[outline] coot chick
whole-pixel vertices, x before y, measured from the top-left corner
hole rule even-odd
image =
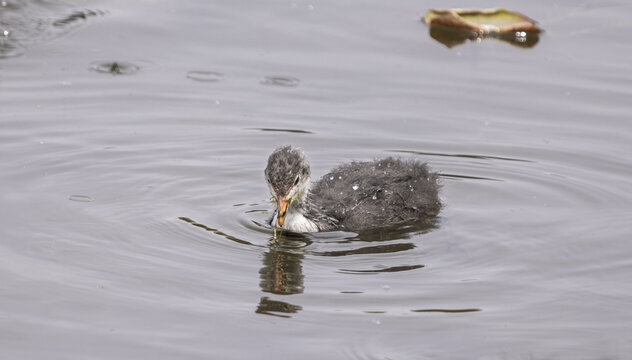
[[[272,195],[276,203],[276,209],[270,220],[288,231],[297,232],[311,232],[340,230],[358,232],[389,227],[408,222],[420,221],[436,216],[439,212],[441,205],[438,196],[437,174],[429,171],[426,164],[411,160],[406,160],[390,157],[384,159],[364,162],[354,162],[337,167],[317,181],[310,190],[310,165],[301,149],[290,146],[276,148],[269,157],[265,172],[265,176]]]

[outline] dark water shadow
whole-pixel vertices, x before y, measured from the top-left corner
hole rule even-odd
[[[58,28],[71,26],[75,26],[91,17],[103,16],[107,12],[99,10],[92,10],[86,9],[84,10],[77,10],[57,20],[53,21],[52,25]]]
[[[477,312],[482,311],[482,309],[476,308],[468,308],[464,309],[420,309],[410,310],[411,312],[420,313],[458,313]]]
[[[458,180],[477,180],[490,181],[494,181],[503,182],[503,180],[494,178],[484,177],[474,176],[455,174],[440,173],[439,176],[440,178],[444,178]]]
[[[261,292],[279,295],[290,295],[303,293],[304,287],[304,277],[302,267],[306,248],[312,243],[310,239],[302,234],[286,233],[275,239],[271,237],[267,245],[257,245],[201,223],[187,217],[179,217],[178,219],[196,227],[220,236],[230,241],[243,245],[254,246],[267,249],[262,254],[262,265],[259,272]],[[294,305],[284,301],[270,299],[266,296],[261,298],[255,312],[261,314],[289,318],[291,314],[296,313],[303,308],[298,305]],[[258,231],[266,231],[267,227],[252,220],[260,229],[252,229]]]
[[[437,227],[436,220],[413,224],[407,224],[392,228],[376,230],[359,234],[340,232],[305,234],[286,232],[279,232],[277,237],[271,236],[266,245],[257,245],[195,221],[187,217],[178,217],[184,222],[239,244],[264,248],[262,255],[262,262],[259,272],[259,285],[261,292],[281,296],[289,296],[303,293],[306,286],[306,280],[303,271],[303,262],[307,256],[336,257],[372,254],[385,254],[403,252],[416,248],[416,244],[410,241],[406,242],[401,241],[416,235],[425,233]],[[288,318],[302,310],[302,306],[285,301],[264,296],[259,299],[255,312],[260,314]],[[338,273],[356,275],[375,275],[416,270],[424,268],[424,264],[406,264],[372,269],[340,269]],[[327,238],[326,244],[345,247],[343,249],[320,251],[310,249],[311,245],[323,239]],[[251,220],[256,227],[248,226],[251,230],[271,234],[272,230],[270,226]]]
[[[392,149],[390,150],[385,150],[388,152],[401,153],[428,156],[448,157],[463,158],[477,159],[484,160],[497,160],[519,162],[527,162],[531,163],[535,161],[530,160],[514,158],[485,155],[468,154],[450,153],[442,153],[426,152],[410,150],[404,150]]]
[[[9,37],[10,33],[9,30],[2,30],[0,27],[0,31],[6,31],[6,36],[4,33],[0,33],[0,59],[15,57],[22,55],[27,52],[28,48],[17,40]]]
[[[304,289],[304,278],[302,264],[305,254],[305,248],[309,246],[311,242],[307,237],[300,234],[295,234],[289,233],[279,238],[270,240],[268,250],[263,253],[263,261],[262,267],[259,272],[260,280],[260,288],[262,292],[278,295],[291,295],[303,293]],[[255,312],[261,314],[290,318],[290,315],[302,310],[301,306],[278,300],[272,300],[267,297],[262,297]]]
[[[304,276],[302,270],[302,264],[305,252],[304,248],[312,244],[306,237],[300,236],[291,236],[273,240],[270,244],[267,251],[263,255],[263,265],[259,272],[260,276],[260,287],[261,291],[281,295],[289,295],[302,293],[304,289]]]
[[[268,128],[244,128],[247,130],[256,130],[268,132],[286,132],[290,133],[307,134],[313,134],[313,132],[305,130],[295,129],[288,129]]]
[[[368,230],[357,233],[345,232],[340,232],[340,239],[335,241],[340,244],[348,243],[367,242],[386,242],[410,239],[411,237],[425,234],[438,228],[440,223],[441,218],[436,216],[424,220],[402,223],[389,227],[385,227]]]
[[[398,243],[396,244],[387,244],[383,245],[367,246],[353,249],[349,249],[332,251],[314,252],[310,252],[310,254],[318,256],[333,257],[347,256],[351,255],[370,254],[383,254],[401,252],[411,250],[415,248],[415,245],[411,243]]]
[[[358,270],[342,269],[338,271],[339,273],[354,274],[365,274],[369,275],[374,274],[392,272],[397,272],[408,271],[418,269],[425,267],[425,265],[406,265],[404,266],[397,266],[389,267],[381,269],[369,270]]]

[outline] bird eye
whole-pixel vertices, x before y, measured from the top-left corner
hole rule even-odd
[[[294,186],[298,185],[300,178],[301,177],[297,176],[294,183]]]

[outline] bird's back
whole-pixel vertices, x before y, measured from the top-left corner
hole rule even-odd
[[[423,220],[437,215],[441,207],[438,194],[437,174],[429,172],[426,165],[417,161],[406,161],[390,157],[385,159],[367,162],[355,162],[340,166],[324,176],[316,183],[311,191],[312,200],[325,214],[338,220],[344,229],[357,232],[384,227],[388,227],[404,222]]]

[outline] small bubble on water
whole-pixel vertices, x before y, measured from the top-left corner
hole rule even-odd
[[[381,321],[377,319],[373,319],[372,322],[377,325],[381,325]]]
[[[329,179],[330,180],[334,180],[334,176],[330,176]]]
[[[385,291],[386,291],[390,290],[390,286],[387,284],[385,284],[380,287]]]
[[[373,195],[372,198],[373,200],[377,200],[377,196],[375,195]]]
[[[354,191],[358,189],[360,187],[356,184],[355,183],[352,187],[352,188]]]

